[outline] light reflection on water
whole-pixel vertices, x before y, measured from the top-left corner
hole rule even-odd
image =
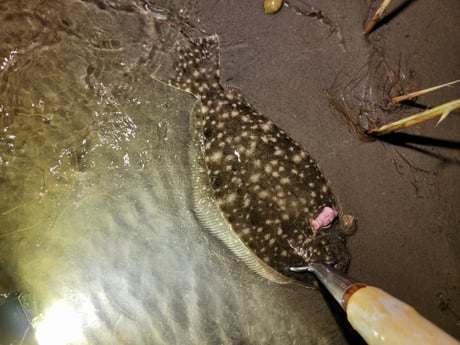
[[[24,291],[28,308],[43,329],[63,330],[65,326],[52,323],[67,318],[67,325],[82,326],[73,339],[61,339],[61,343],[141,344],[296,343],[334,344],[344,342],[317,291],[297,291],[291,287],[275,286],[247,271],[201,229],[191,211],[187,148],[189,144],[188,115],[194,101],[191,97],[156,83],[149,77],[156,52],[169,46],[174,36],[173,27],[180,26],[179,14],[194,13],[191,6],[164,1],[172,11],[142,2],[111,3],[100,1],[8,1],[0,4],[0,30],[6,37],[0,44],[0,227],[0,291]]]

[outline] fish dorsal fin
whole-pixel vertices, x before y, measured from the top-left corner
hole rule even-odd
[[[219,40],[216,34],[211,36],[194,38],[188,37],[176,41],[169,58],[151,75],[155,79],[192,94],[198,98],[208,95],[214,91],[221,90],[220,82],[219,47]]]

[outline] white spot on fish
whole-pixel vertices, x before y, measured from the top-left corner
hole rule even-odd
[[[219,162],[222,158],[222,156],[223,156],[221,151],[215,151],[211,154],[210,159],[215,162]]]
[[[252,183],[254,183],[259,182],[261,175],[260,173],[256,173],[252,175],[251,175],[249,179]]]
[[[261,124],[260,128],[265,132],[267,132],[271,130],[272,128],[272,124],[270,122],[266,122],[262,124]]]
[[[288,177],[284,177],[280,179],[280,183],[283,185],[286,185],[290,183],[290,179]]]
[[[228,203],[232,203],[236,201],[237,197],[237,194],[236,193],[232,193],[228,195],[226,200]]]
[[[302,160],[302,158],[300,154],[297,154],[293,156],[292,159],[295,163],[300,163]]]
[[[240,162],[241,164],[240,153],[238,151],[234,151],[234,153],[237,158],[238,162]]]

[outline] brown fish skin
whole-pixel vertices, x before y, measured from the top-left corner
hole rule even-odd
[[[344,238],[337,226],[337,221],[328,229],[312,230],[310,223],[326,206],[337,207],[329,186],[317,165],[304,149],[275,124],[254,109],[238,91],[220,85],[219,42],[217,35],[207,37],[189,38],[177,42],[174,69],[175,76],[166,81],[169,85],[190,93],[200,100],[200,107],[195,128],[198,132],[199,146],[203,155],[205,168],[212,194],[224,217],[243,244],[267,265],[284,275],[310,284],[314,281],[310,275],[289,272],[289,266],[302,266],[311,261],[323,261],[343,270],[348,267],[349,257]]]

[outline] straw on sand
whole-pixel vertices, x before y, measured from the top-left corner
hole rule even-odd
[[[409,127],[418,123],[440,116],[436,126],[440,124],[453,111],[460,108],[460,99],[459,99],[445,103],[430,109],[391,123],[380,127],[368,130],[367,134],[376,136],[380,136],[404,128]],[[393,102],[399,102],[419,96],[459,82],[460,80],[456,80],[451,82],[414,92],[404,95],[392,98]]]
[[[379,21],[385,10],[388,6],[390,4],[391,0],[383,0],[382,4],[380,6],[369,23],[367,25],[365,28],[363,33],[365,36],[369,34],[372,30],[376,23]]]
[[[393,103],[394,102],[401,102],[409,99],[414,98],[433,91],[440,89],[444,87],[450,86],[459,82],[460,82],[460,80],[456,80],[451,82],[435,86],[425,89],[418,91],[413,92],[408,94],[399,96],[392,98]]]
[[[460,108],[460,99],[445,103],[436,107],[391,123],[380,127],[376,129],[367,130],[367,134],[379,136],[404,128],[409,127],[418,123],[423,122],[430,119],[435,117],[440,116],[440,118],[436,125],[437,125],[441,122],[453,111]]]

